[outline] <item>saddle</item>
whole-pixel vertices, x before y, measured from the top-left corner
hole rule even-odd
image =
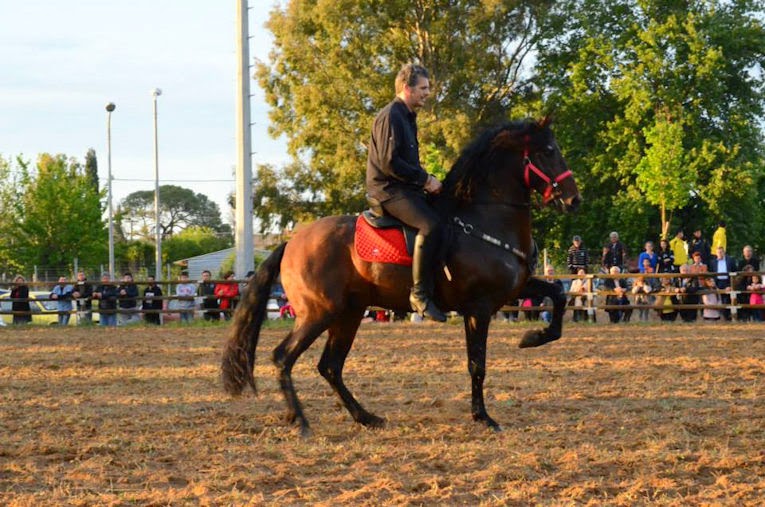
[[[357,254],[362,259],[369,262],[390,263],[408,266],[412,265],[413,248],[417,230],[386,214],[378,200],[368,197],[370,209],[363,211],[357,219],[356,224],[354,243]]]

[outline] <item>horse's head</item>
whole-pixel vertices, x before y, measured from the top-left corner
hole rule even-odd
[[[525,123],[523,128],[514,130],[507,129],[500,132],[492,142],[495,148],[503,147],[519,151],[522,155],[523,167],[523,184],[530,190],[536,190],[542,197],[543,204],[554,204],[565,211],[575,211],[581,202],[581,198],[572,172],[564,159],[550,128],[551,118],[548,116],[539,121],[529,121]]]
[[[579,206],[581,198],[572,173],[568,168],[550,128],[551,119],[547,117],[539,121],[532,120],[510,123],[484,133],[465,149],[445,180],[445,190],[461,203],[487,199],[514,204],[528,203],[530,192],[534,190],[540,193],[544,204],[554,204],[565,211],[573,211]]]

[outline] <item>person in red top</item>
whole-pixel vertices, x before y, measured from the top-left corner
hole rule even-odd
[[[213,294],[220,299],[219,308],[222,312],[225,320],[230,320],[234,309],[236,305],[234,298],[238,298],[239,294],[239,286],[234,280],[234,271],[228,271],[224,276],[225,282],[217,283]]]

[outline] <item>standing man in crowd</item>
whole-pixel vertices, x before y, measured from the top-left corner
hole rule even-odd
[[[714,233],[712,238],[711,253],[717,253],[717,247],[723,247],[724,250],[727,251],[727,242],[726,225],[725,221],[718,221],[718,227]]]
[[[180,275],[180,283],[176,285],[177,307],[180,311],[180,319],[181,323],[189,323],[193,320],[195,304],[194,297],[197,291],[197,287],[193,284],[189,282],[189,275],[187,271],[183,271]]]
[[[420,315],[441,322],[446,321],[446,316],[433,302],[437,256],[442,239],[443,229],[439,217],[427,201],[426,194],[438,194],[442,188],[441,182],[422,168],[419,159],[416,118],[416,111],[424,106],[430,92],[429,75],[426,69],[420,65],[408,64],[402,67],[395,79],[396,97],[379,112],[374,121],[369,145],[366,178],[367,194],[373,204],[378,203],[386,212],[418,230],[414,246],[412,272],[413,276],[413,286],[410,293],[410,304]]]
[[[608,273],[613,266],[620,268],[620,273],[626,264],[627,258],[627,252],[625,247],[619,240],[619,236],[617,232],[611,232],[609,236],[609,242],[604,246],[603,251],[602,265]]]
[[[730,272],[736,271],[736,266],[733,258],[726,254],[724,247],[718,246],[716,250],[716,257],[710,261],[709,271],[718,273],[715,278],[715,284],[717,289],[728,293],[720,294],[721,303],[729,305],[731,301],[730,296],[731,285]],[[731,320],[730,310],[726,308],[722,312],[724,319],[727,321]]]
[[[77,272],[77,279],[72,296],[76,302],[77,310],[78,323],[83,324],[92,324],[92,302],[93,286],[87,281],[85,273],[82,271]]]
[[[684,238],[684,231],[680,228],[676,234],[676,235],[669,243],[674,259],[675,272],[679,271],[680,266],[688,263],[689,256],[688,251],[688,245]]]
[[[99,300],[99,324],[102,326],[108,326],[113,327],[117,325],[117,316],[116,312],[118,292],[117,288],[111,281],[111,277],[109,273],[104,273],[101,277],[101,284],[94,289],[93,298]]]
[[[58,325],[68,325],[71,315],[70,313],[73,307],[72,304],[72,294],[74,290],[72,285],[66,283],[66,277],[59,277],[58,284],[53,289],[50,295],[50,299],[57,301],[58,317]]]
[[[692,257],[695,252],[699,252],[701,255],[701,262],[708,266],[710,260],[711,252],[709,244],[705,238],[703,238],[701,228],[699,226],[694,230],[692,239],[689,247],[689,251]]]
[[[648,265],[651,269],[655,271],[658,261],[658,257],[654,250],[654,243],[651,241],[647,241],[645,244],[645,248],[643,252],[641,252],[638,258],[638,266],[639,272],[644,273],[646,272],[646,263],[643,261],[648,260]]]
[[[143,293],[143,302],[142,307],[144,311],[144,320],[148,323],[156,325],[161,325],[161,311],[163,308],[163,302],[162,298],[163,294],[161,287],[157,284],[154,276],[149,275],[147,278],[147,285]]]
[[[205,269],[202,273],[202,279],[198,286],[198,294],[202,299],[202,308],[205,310],[204,315],[204,320],[209,321],[219,321],[220,319],[219,305],[218,300],[215,294],[216,284],[211,281],[211,272]]]
[[[579,235],[575,235],[572,240],[572,244],[568,250],[567,261],[567,266],[571,274],[577,274],[580,269],[582,269],[587,272],[589,261],[588,253],[582,244],[582,240]]]
[[[739,270],[743,271],[746,265],[752,266],[752,271],[760,271],[760,263],[758,258],[753,254],[753,248],[749,245],[743,246],[742,254],[742,258],[737,265]]]
[[[118,314],[118,324],[122,326],[135,322],[141,318],[137,313],[137,299],[139,295],[138,289],[133,280],[132,273],[126,271],[123,275],[122,283],[118,288],[118,305],[120,310]]]

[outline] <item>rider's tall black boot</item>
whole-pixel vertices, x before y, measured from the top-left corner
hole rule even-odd
[[[440,322],[444,322],[448,319],[436,306],[433,301],[434,283],[434,258],[438,247],[433,238],[417,234],[414,246],[412,271],[414,284],[410,294],[410,301],[412,308],[422,316]]]

